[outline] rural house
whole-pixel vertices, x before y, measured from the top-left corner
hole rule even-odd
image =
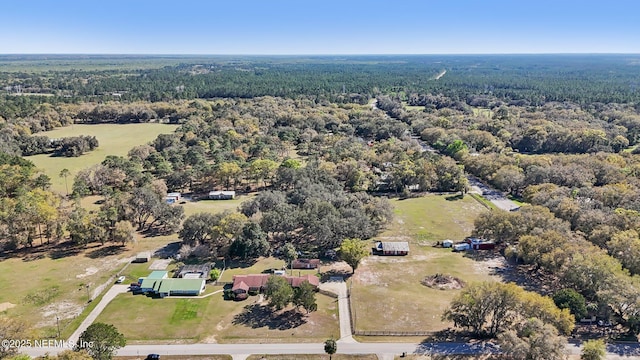
[[[235,198],[235,191],[210,191],[208,195],[208,198],[212,200],[230,200]]]
[[[318,259],[296,259],[292,261],[291,266],[294,269],[317,269],[320,264],[320,260]]]
[[[246,298],[249,292],[262,292],[270,276],[276,276],[269,274],[252,274],[250,275],[237,275],[233,276],[233,283],[232,290],[238,300]],[[292,287],[296,288],[306,281],[317,288],[319,285],[319,278],[313,275],[297,276],[289,276],[285,275],[284,277]]]
[[[371,250],[373,250],[373,254],[378,255],[401,256],[408,255],[409,251],[409,246],[408,242],[376,242],[375,247]]]

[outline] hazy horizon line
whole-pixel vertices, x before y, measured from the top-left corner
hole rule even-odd
[[[273,57],[286,56],[440,56],[455,55],[459,56],[472,55],[640,55],[640,52],[507,52],[485,53],[387,53],[353,53],[349,54],[341,53],[310,53],[306,54],[302,53],[265,54],[257,53],[221,53],[217,54],[213,53],[115,53],[108,52],[104,53],[83,52],[55,53],[32,53],[28,52],[26,53],[0,53],[0,56],[98,56],[194,56],[269,56]]]

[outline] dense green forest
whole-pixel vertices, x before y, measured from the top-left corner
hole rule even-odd
[[[637,146],[640,141],[640,55],[558,55],[468,56],[255,57],[127,57],[0,56],[0,251],[11,251],[47,242],[127,242],[133,232],[178,233],[187,254],[250,258],[270,254],[289,247],[318,252],[336,248],[344,238],[371,238],[378,234],[393,215],[387,196],[415,196],[428,191],[466,193],[468,173],[529,204],[514,212],[491,212],[478,218],[473,234],[497,241],[505,256],[528,269],[544,283],[545,294],[572,289],[588,302],[590,313],[615,321],[632,334],[640,333],[640,157]],[[151,143],[133,148],[126,157],[108,157],[100,164],[74,174],[69,197],[49,191],[49,179],[20,156],[48,152],[74,157],[99,145],[89,138],[47,139],[38,132],[77,123],[123,123],[156,122],[181,124],[175,134],[161,135]],[[259,193],[233,213],[184,215],[181,207],[163,203],[167,190],[202,194],[214,188]],[[90,194],[105,197],[99,211],[86,211],[77,200]]]

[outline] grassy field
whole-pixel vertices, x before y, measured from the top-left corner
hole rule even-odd
[[[405,110],[410,111],[416,111],[421,112],[425,110],[425,106],[416,106],[408,105],[408,102],[404,101],[403,100],[402,104]]]
[[[97,320],[115,325],[128,339],[129,343],[162,341],[181,342],[204,342],[237,343],[266,341],[271,342],[289,342],[293,340],[304,342],[321,342],[332,336],[339,336],[337,308],[336,300],[321,294],[317,294],[318,311],[305,316],[292,308],[286,309],[276,317],[262,305],[256,303],[258,297],[254,296],[243,302],[224,301],[221,292],[205,298],[175,298],[155,299],[141,295],[122,294],[112,301],[100,315]],[[219,291],[223,287],[212,287]]]
[[[71,174],[66,180],[70,191],[73,183],[73,177],[80,170],[102,162],[107,155],[115,155],[126,156],[129,150],[135,146],[145,144],[153,140],[160,134],[173,133],[178,125],[148,123],[146,124],[112,124],[78,125],[69,126],[37,134],[55,138],[85,135],[96,136],[99,142],[99,147],[95,150],[81,156],[73,158],[61,157],[53,157],[47,154],[43,154],[26,157],[51,178],[52,189],[62,194],[66,194],[65,179],[59,176],[61,170],[67,168]]]
[[[180,205],[184,207],[185,213],[187,217],[196,213],[205,212],[214,212],[212,213],[221,212],[227,210],[234,211],[239,207],[241,203],[246,201],[256,196],[258,193],[251,193],[251,194],[235,196],[237,198],[230,200],[210,200],[188,201]]]
[[[17,317],[25,320],[31,329],[38,329],[43,337],[57,335],[56,316],[60,319],[61,334],[73,331],[73,323],[80,319],[88,300],[87,284],[92,297],[97,296],[101,287],[105,283],[128,263],[128,259],[140,251],[155,249],[172,240],[168,237],[141,238],[134,244],[130,244],[126,248],[91,245],[86,248],[65,247],[49,248],[44,246],[0,260],[0,289],[11,289],[11,291],[0,291],[0,300],[1,312],[11,317]]]
[[[428,195],[424,197],[404,200],[393,200],[396,216],[391,225],[378,239],[384,241],[408,241],[410,245],[410,255],[403,257],[369,257],[364,260],[351,280],[353,309],[356,320],[356,330],[419,331],[435,331],[443,329],[451,325],[440,320],[441,315],[457,291],[453,290],[436,290],[425,287],[419,283],[425,276],[440,273],[453,275],[467,282],[480,281],[494,277],[488,275],[491,264],[484,262],[477,262],[459,253],[454,253],[449,249],[432,247],[436,241],[447,239],[459,241],[470,235],[473,227],[473,221],[477,215],[487,210],[471,197],[456,200],[448,195]],[[374,315],[371,309],[376,309]]]

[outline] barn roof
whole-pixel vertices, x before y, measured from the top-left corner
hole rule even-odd
[[[408,252],[409,250],[409,246],[408,242],[380,242],[382,250],[383,251],[404,251]]]

